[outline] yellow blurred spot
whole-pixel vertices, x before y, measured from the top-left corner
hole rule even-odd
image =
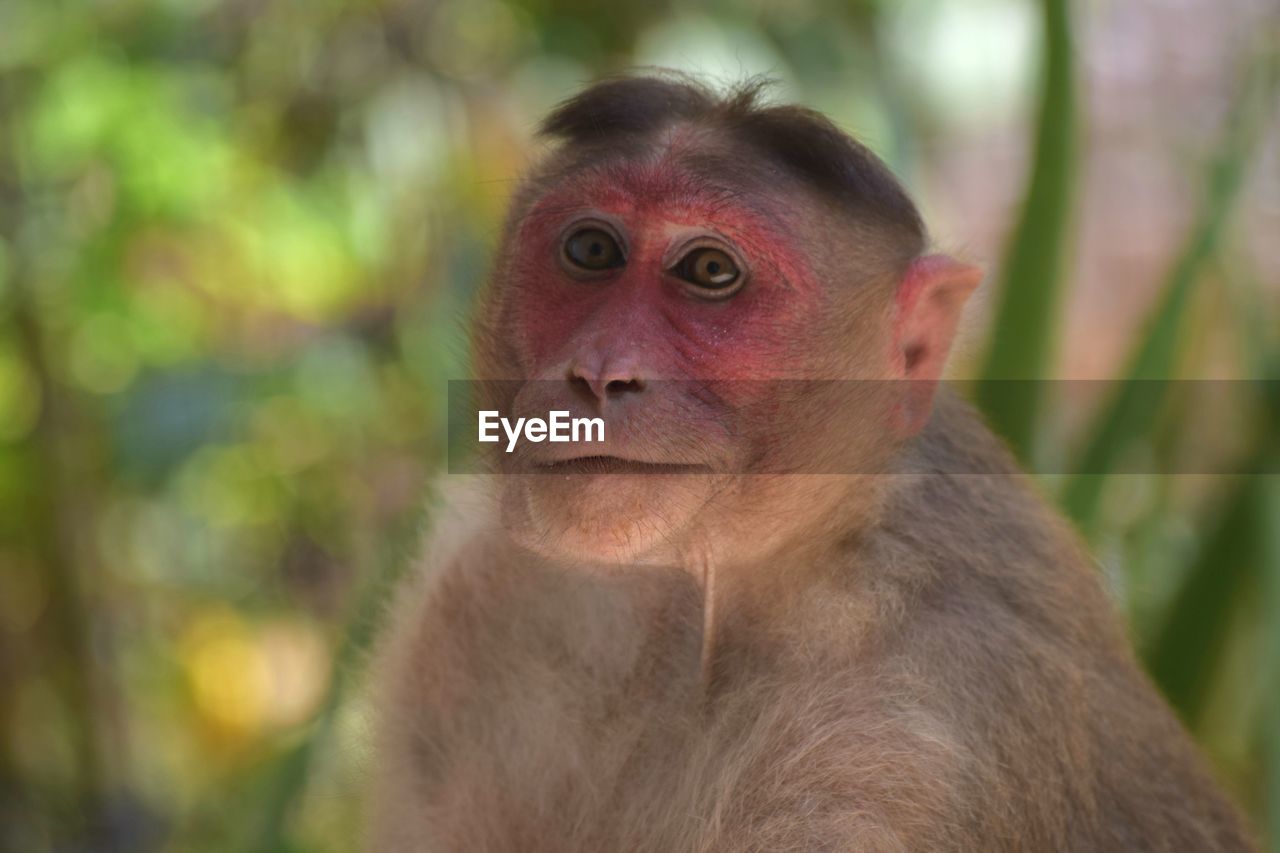
[[[182,639],[183,661],[189,677],[195,703],[200,714],[218,729],[229,735],[247,737],[257,734],[265,723],[270,677],[266,661],[244,621],[231,611],[219,610],[198,617]]]
[[[295,618],[273,620],[258,627],[249,623],[232,610],[219,608],[198,617],[181,640],[181,658],[187,671],[198,712],[219,734],[237,739],[248,739],[272,730],[296,726],[311,719],[324,695],[329,679],[329,660],[327,646],[314,624]]]

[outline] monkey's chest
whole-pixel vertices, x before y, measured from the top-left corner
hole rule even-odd
[[[499,680],[480,691],[488,701],[468,703],[467,719],[446,719],[439,730],[420,732],[430,746],[429,822],[442,850],[690,850],[716,810],[723,807],[726,756],[742,761],[752,725],[732,696],[709,709],[699,677],[700,638],[676,636],[642,652],[623,669],[597,669],[544,648],[541,655],[527,654]]]
[[[723,775],[722,759],[732,751],[724,726],[704,719],[699,710],[672,694],[654,696],[647,702],[568,702],[562,696],[526,694],[517,702],[493,707],[488,719],[478,723],[470,743],[455,743],[434,787],[437,796],[436,825],[450,842],[442,849],[531,850],[654,850],[693,849],[700,825],[716,808],[716,779]]]

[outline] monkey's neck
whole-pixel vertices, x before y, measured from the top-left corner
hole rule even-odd
[[[751,625],[760,630],[772,620],[790,618],[797,610],[790,605],[808,594],[812,587],[822,584],[847,563],[838,552],[849,551],[860,536],[869,532],[878,522],[878,505],[885,488],[863,476],[842,477],[840,482],[828,475],[825,485],[838,487],[830,492],[831,513],[818,512],[818,502],[805,523],[761,552],[762,543],[745,531],[732,538],[758,551],[752,560],[734,560],[732,548],[719,548],[706,544],[687,553],[681,563],[685,572],[698,583],[701,594],[701,647],[699,674],[702,696],[710,696],[726,629],[734,634],[733,625]],[[768,629],[748,632],[768,636]],[[856,513],[848,510],[853,504],[860,508]]]

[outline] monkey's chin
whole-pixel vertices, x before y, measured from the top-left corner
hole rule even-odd
[[[646,564],[676,562],[683,537],[714,492],[713,478],[706,473],[634,474],[620,473],[529,474],[507,478],[502,504],[505,527],[517,543],[548,558],[584,564]]]

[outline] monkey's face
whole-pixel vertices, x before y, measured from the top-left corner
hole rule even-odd
[[[852,347],[822,343],[848,334],[847,317],[831,309],[831,295],[797,231],[805,226],[787,207],[706,181],[667,156],[595,168],[538,197],[511,231],[495,292],[491,340],[481,341],[492,371],[524,381],[502,409],[518,417],[546,419],[554,411],[603,421],[604,441],[519,441],[510,453],[499,452],[505,524],[524,544],[550,555],[608,562],[675,561],[725,533],[724,519],[741,518],[774,484],[762,472],[788,470],[842,426],[826,416],[806,425],[782,387],[803,397],[802,379],[834,374]],[[869,351],[885,349],[870,334],[860,344]]]

